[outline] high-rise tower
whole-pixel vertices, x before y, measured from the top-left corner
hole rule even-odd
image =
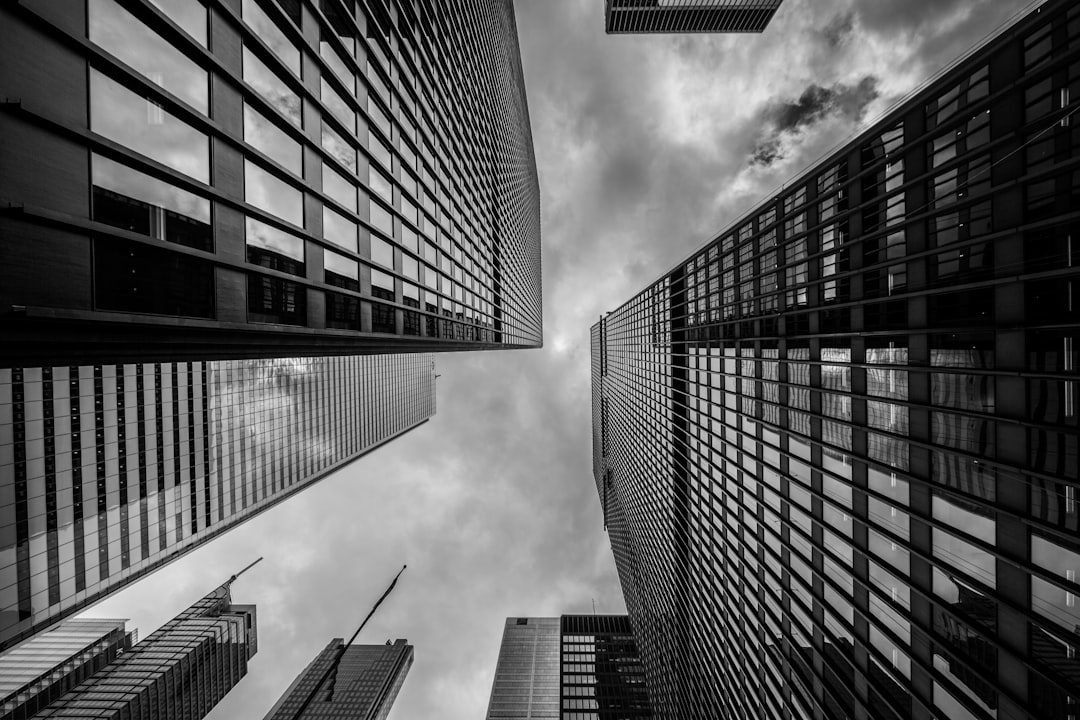
[[[608,34],[633,33],[760,33],[764,30],[781,4],[783,0],[605,0],[605,27]]]
[[[247,672],[247,663],[257,652],[257,630],[254,605],[233,605],[230,590],[235,576],[122,654],[111,663],[37,712],[34,718],[144,718],[148,720],[176,718],[202,719]]]
[[[837,151],[804,172],[592,328],[594,478],[658,718],[745,717],[746,707],[762,718],[1062,718],[1076,715],[1080,695],[1078,481],[1077,340],[1080,336],[1080,114],[1080,5],[1050,0],[980,46]]]
[[[106,363],[531,347],[542,343],[539,193],[512,1],[200,0],[101,0],[58,4],[33,0],[0,6],[5,39],[0,49],[0,236],[0,367],[100,362]]]
[[[302,358],[0,369],[0,648],[6,647],[100,599],[426,421],[436,412],[432,355],[400,355]]]
[[[337,718],[349,718],[353,720],[385,720],[413,662],[414,648],[401,638],[383,645],[344,645],[343,638],[336,638],[318,655],[296,679],[266,716],[264,720],[314,720]]]
[[[558,618],[507,618],[486,719],[493,720],[641,720],[652,717],[643,671],[628,617],[605,615],[565,615]]]

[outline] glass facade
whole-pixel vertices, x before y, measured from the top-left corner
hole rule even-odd
[[[0,72],[4,95],[24,99],[20,112],[0,117],[0,134],[19,140],[0,191],[21,212],[0,218],[0,306],[18,308],[3,318],[0,365],[61,364],[83,349],[108,362],[535,347],[542,343],[539,193],[512,1],[470,1],[243,0],[224,6],[144,0],[92,0],[60,16],[34,3],[0,10],[0,22],[36,60],[29,72]],[[322,270],[330,255],[354,267],[350,283],[333,282]],[[37,70],[71,79],[64,92],[47,92]]]
[[[322,718],[362,718],[366,720],[386,720],[413,662],[414,648],[402,639],[383,645],[353,645],[343,648],[344,640],[339,638],[333,640],[308,666],[286,691],[263,720],[314,720]],[[340,655],[340,660],[334,669],[335,658]]]
[[[1080,187],[1080,125],[1074,116],[1080,83],[1080,6],[1053,0],[1025,16],[898,106],[888,116],[796,179],[592,328],[594,478],[658,717],[741,717],[748,706],[771,718],[1058,719],[1079,713],[1077,566],[1078,390]]]
[[[560,618],[507,618],[487,715],[488,720],[537,720],[545,718],[560,720],[632,720],[652,717],[643,670],[628,616],[589,615],[585,616],[565,615]]]
[[[116,720],[135,717],[160,718],[203,718],[246,675],[248,662],[257,653],[257,629],[255,605],[232,605],[230,580],[121,654],[110,664],[53,701],[33,717],[38,718],[107,718]]]
[[[0,654],[0,717],[11,720],[26,720],[34,716],[38,711],[112,662],[135,642],[135,632],[126,633],[124,620],[95,619],[80,618],[61,623]]]
[[[8,646],[104,597],[109,593],[281,500],[430,418],[435,413],[434,364],[431,354],[314,358],[0,369],[0,647]]]
[[[605,0],[605,24],[607,33],[702,33],[763,32],[783,0]]]

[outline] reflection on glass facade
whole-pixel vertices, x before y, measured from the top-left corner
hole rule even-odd
[[[607,33],[724,33],[763,32],[783,0],[605,0],[605,25]]]
[[[1077,357],[1080,230],[1074,210],[1080,206],[1080,125],[1075,115],[1080,89],[1080,5],[1051,0],[975,51],[837,152],[810,169],[592,328],[594,477],[655,709],[661,718],[742,716],[748,706],[771,718],[1068,718],[1080,714],[1078,482]]]
[[[107,363],[364,353],[538,347],[542,341],[539,192],[512,0],[469,1],[239,0],[228,10],[196,0],[91,0],[61,15],[31,2],[0,9],[5,34],[35,55],[29,70],[0,70],[2,95],[20,98],[19,112],[0,115],[0,132],[15,151],[0,182],[0,193],[19,213],[1,216],[0,307],[17,309],[1,317],[0,363],[10,366],[61,364],[83,351]],[[299,247],[283,269],[246,250],[244,229],[255,223],[269,233],[288,234]],[[319,269],[324,253],[340,253],[358,268],[355,284],[331,283]],[[377,292],[370,275],[377,266],[389,277],[388,296]],[[418,302],[421,284],[429,289],[425,303]]]
[[[652,717],[643,670],[628,616],[565,615],[560,618],[507,618],[486,720],[633,720]]]
[[[54,700],[36,714],[34,718],[97,718],[118,720],[136,717],[202,719],[246,674],[248,662],[257,653],[257,628],[255,605],[233,605],[230,586],[235,576],[123,653],[110,664]]]
[[[428,354],[0,369],[0,648],[9,645],[79,610],[430,418],[435,411],[433,358]]]
[[[78,618],[59,624],[0,654],[0,717],[12,720],[23,720],[34,716],[38,711],[112,662],[135,642],[135,632],[126,633],[124,620],[93,619]]]
[[[301,673],[267,714],[263,720],[316,720],[324,718],[362,718],[366,720],[386,720],[413,662],[414,648],[401,638],[383,645],[350,645],[343,650],[344,640],[337,637]],[[334,668],[335,660],[340,654],[340,659]]]

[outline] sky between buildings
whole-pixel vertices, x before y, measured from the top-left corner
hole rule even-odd
[[[516,11],[542,195],[545,348],[539,350],[438,355],[438,413],[432,421],[98,605],[88,616],[128,617],[143,637],[258,555],[267,559],[234,585],[234,601],[258,604],[259,650],[246,677],[209,716],[213,720],[260,720],[300,670],[334,637],[348,637],[403,562],[410,567],[357,642],[378,643],[403,636],[416,646],[416,660],[389,720],[478,720],[485,715],[504,618],[592,612],[617,613],[625,610],[591,475],[588,327],[710,239],[754,204],[912,90],[1027,5],[1027,0],[786,0],[763,36],[606,36],[603,31],[603,0],[516,0]]]

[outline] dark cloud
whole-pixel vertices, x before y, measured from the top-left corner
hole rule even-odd
[[[831,48],[837,48],[847,40],[851,35],[854,28],[855,16],[854,12],[840,13],[827,25],[822,29],[822,35]]]
[[[868,75],[855,85],[835,84],[828,88],[812,83],[794,102],[778,102],[769,107],[765,113],[767,136],[759,142],[751,157],[751,164],[768,166],[783,158],[782,141],[784,135],[797,135],[806,128],[831,115],[838,115],[853,122],[861,120],[869,103],[879,97],[878,79]]]

